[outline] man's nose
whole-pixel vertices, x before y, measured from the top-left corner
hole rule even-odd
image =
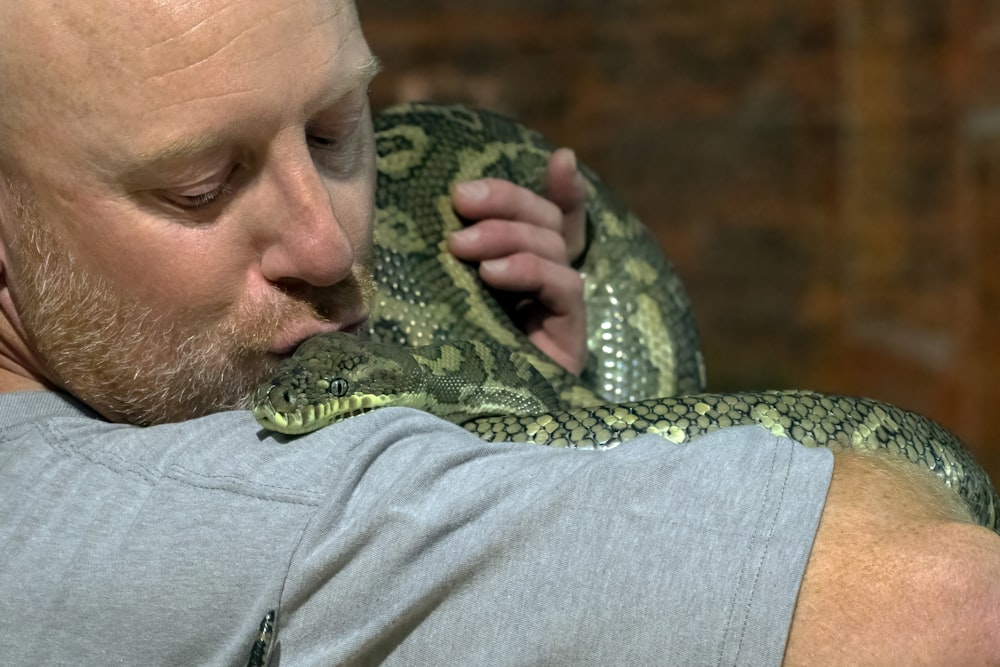
[[[284,160],[265,175],[270,193],[268,211],[259,211],[265,230],[265,246],[261,255],[261,269],[264,277],[273,283],[306,283],[311,286],[324,287],[338,283],[350,275],[355,259],[355,249],[345,224],[344,215],[339,215],[337,204],[311,160],[308,150],[303,146],[294,160]],[[344,199],[350,201],[349,195]]]

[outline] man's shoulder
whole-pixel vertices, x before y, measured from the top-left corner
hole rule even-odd
[[[399,441],[424,434],[439,442],[449,432],[459,439],[472,436],[429,415],[406,409],[385,409],[300,437],[283,437],[263,430],[248,411],[223,412],[183,422],[146,427],[109,423],[70,398],[52,391],[0,395],[0,445],[6,452],[5,458],[40,459],[58,458],[75,465],[92,467],[132,485],[172,484],[244,494],[277,501],[314,504],[329,493],[332,482],[361,461],[394,458],[385,454]]]

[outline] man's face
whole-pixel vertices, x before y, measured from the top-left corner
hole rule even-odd
[[[102,1],[93,4],[28,2],[0,19],[12,29],[2,37],[13,55],[0,66],[0,90],[12,103],[0,122],[0,168],[12,181],[0,203],[5,285],[0,301],[19,320],[32,353],[34,369],[111,419],[145,424],[179,420],[243,404],[250,393],[302,339],[325,330],[351,328],[365,318],[372,284],[367,272],[372,226],[374,159],[366,92],[375,64],[358,27],[353,3],[346,0],[242,0],[189,3]]]

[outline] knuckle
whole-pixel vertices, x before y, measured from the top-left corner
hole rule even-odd
[[[582,301],[585,288],[585,281],[583,275],[577,270],[570,267],[565,267],[567,276],[566,281],[568,291],[575,295],[578,295]]]

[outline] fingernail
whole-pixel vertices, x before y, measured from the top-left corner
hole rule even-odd
[[[572,170],[576,171],[578,167],[577,157],[573,149],[567,149],[569,156],[570,163]]]
[[[460,238],[465,242],[473,242],[477,240],[480,234],[479,229],[473,226],[471,227],[467,227],[451,233],[450,237],[456,237]]]
[[[484,199],[488,193],[488,186],[480,180],[460,183],[455,186],[456,192],[466,199],[476,201]]]
[[[488,260],[481,262],[480,267],[491,273],[502,273],[507,269],[509,262],[507,259],[495,259],[493,260]]]

